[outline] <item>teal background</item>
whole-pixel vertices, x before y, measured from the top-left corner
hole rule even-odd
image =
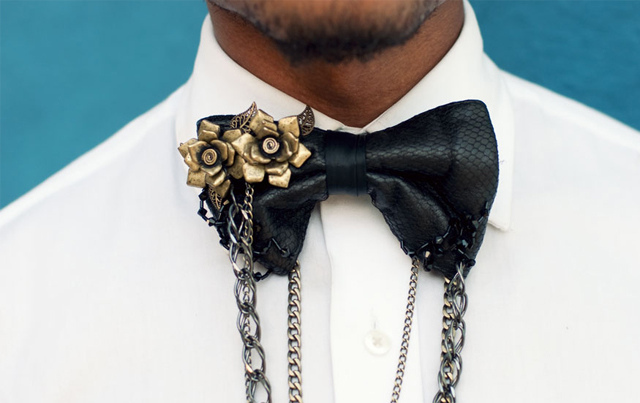
[[[83,153],[98,144],[129,121],[161,101],[189,77],[198,44],[201,24],[206,14],[205,3],[198,0],[164,1],[17,1],[0,0],[0,207],[5,206]],[[601,110],[640,130],[640,114],[637,101],[640,88],[640,1],[506,1],[472,0],[484,35],[486,51],[502,68]]]

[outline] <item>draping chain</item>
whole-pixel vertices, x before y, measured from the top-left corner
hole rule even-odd
[[[301,365],[301,291],[300,266],[297,261],[294,268],[289,274],[289,283],[288,288],[289,292],[288,303],[288,369],[289,403],[302,403],[302,388]]]
[[[455,388],[457,384],[462,370],[462,360],[460,354],[464,346],[465,336],[465,324],[463,317],[466,311],[467,303],[467,297],[463,275],[464,265],[460,264],[457,267],[457,272],[452,279],[445,278],[444,295],[443,320],[441,362],[440,370],[438,376],[439,391],[435,395],[433,403],[456,403]]]
[[[239,312],[237,320],[237,326],[243,342],[243,358],[245,369],[246,398],[248,403],[257,403],[256,394],[265,394],[265,403],[271,403],[271,387],[266,375],[266,362],[264,350],[260,342],[261,334],[260,321],[256,309],[256,285],[254,274],[252,247],[253,239],[253,187],[247,182],[244,199],[240,205],[231,190],[231,202],[229,210],[228,230],[230,238],[230,260],[236,277],[235,296]],[[465,324],[463,317],[466,311],[467,299],[463,274],[464,266],[459,264],[455,276],[451,279],[445,278],[444,295],[441,364],[438,376],[439,389],[432,403],[456,403],[455,391],[462,369],[461,351],[464,345],[465,335]],[[288,323],[288,365],[289,403],[302,403],[301,350],[301,295],[300,266],[298,262],[289,274]],[[406,364],[415,307],[417,282],[420,262],[418,258],[413,258],[407,303],[401,346],[391,400],[392,403],[397,403],[401,392]]]
[[[416,291],[419,267],[419,259],[415,256],[412,261],[411,273],[409,285],[409,289],[404,324],[401,346],[395,380],[392,393],[391,403],[397,403],[401,392],[408,351],[413,320],[416,298]]]
[[[254,277],[252,246],[253,240],[253,187],[247,182],[243,204],[238,203],[232,189],[231,193],[231,202],[229,210],[228,231],[230,238],[230,245],[229,250],[231,263],[236,277],[235,296],[239,312],[237,320],[237,327],[243,341],[243,358],[245,370],[245,382],[247,403],[257,403],[256,395],[265,395],[265,402],[271,403],[271,387],[266,375],[266,363],[264,350],[260,342],[261,334],[260,321],[256,309],[256,283]]]

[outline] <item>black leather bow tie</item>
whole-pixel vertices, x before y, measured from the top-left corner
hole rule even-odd
[[[276,274],[286,274],[293,268],[301,251],[310,215],[316,204],[332,194],[345,193],[357,194],[368,193],[373,203],[381,212],[404,252],[420,258],[427,270],[435,269],[452,279],[458,263],[464,263],[467,272],[473,264],[485,233],[489,211],[496,193],[498,180],[498,160],[496,140],[486,107],[482,102],[470,100],[445,105],[416,116],[396,126],[381,131],[358,135],[315,129],[299,140],[312,154],[299,168],[292,166],[287,188],[272,186],[266,180],[254,184],[254,258]],[[223,245],[228,248],[229,240],[226,206],[205,190],[201,195],[215,218],[206,218],[206,210],[201,209],[200,214],[217,228]],[[233,128],[235,116],[210,116],[198,122],[199,130],[204,121],[219,126],[221,134]],[[274,153],[296,146],[285,143],[282,137],[267,144],[264,136],[261,148]],[[231,189],[241,201],[244,190],[237,179],[231,178]],[[217,155],[220,159],[225,152],[221,147]]]

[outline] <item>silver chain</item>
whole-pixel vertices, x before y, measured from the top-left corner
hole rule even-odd
[[[235,292],[236,302],[239,310],[237,325],[243,344],[243,358],[245,370],[246,397],[248,403],[257,403],[256,394],[265,394],[265,403],[271,403],[271,387],[266,374],[266,360],[264,350],[260,342],[261,334],[260,321],[256,309],[256,285],[254,274],[252,247],[253,239],[253,211],[252,207],[254,188],[247,183],[243,203],[239,205],[232,190],[229,210],[228,231],[230,238],[230,258],[236,279]],[[455,389],[462,370],[462,360],[460,355],[465,339],[465,324],[463,317],[466,311],[467,301],[463,272],[464,266],[458,265],[456,275],[451,279],[445,278],[441,363],[438,379],[439,389],[432,403],[456,403]],[[289,274],[288,323],[288,367],[289,403],[302,403],[301,350],[301,293],[300,266],[298,262]],[[397,403],[401,392],[406,364],[415,307],[417,282],[420,263],[418,258],[413,258],[404,325],[396,376],[392,392],[391,403]]]
[[[392,392],[391,403],[397,403],[401,392],[408,351],[413,320],[416,298],[416,291],[419,268],[419,259],[415,256],[412,261],[412,264],[407,303],[402,339],[395,380]]]
[[[444,296],[441,362],[440,370],[438,376],[439,391],[435,395],[433,403],[456,403],[455,388],[458,382],[462,369],[462,360],[460,354],[464,346],[465,336],[465,324],[463,317],[466,311],[467,303],[467,297],[463,274],[464,266],[460,263],[457,267],[457,272],[452,279],[445,278],[445,286]]]
[[[302,388],[301,365],[301,291],[300,268],[299,262],[297,262],[294,268],[289,274],[289,284],[288,288],[289,292],[288,305],[288,369],[289,403],[302,403]]]
[[[260,321],[256,309],[256,285],[254,274],[252,247],[253,239],[253,187],[247,183],[243,202],[239,205],[232,189],[231,193],[231,202],[229,210],[228,231],[230,238],[230,259],[236,279],[235,290],[235,297],[239,312],[237,320],[237,327],[243,341],[243,351],[242,355],[245,369],[245,382],[247,403],[257,403],[256,394],[265,395],[265,402],[271,403],[271,387],[266,375],[266,362],[264,350],[260,342],[261,334]]]

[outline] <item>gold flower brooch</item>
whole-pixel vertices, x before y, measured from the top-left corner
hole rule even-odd
[[[214,123],[214,117],[202,119],[198,122],[197,137],[180,144],[178,149],[189,169],[187,180],[188,185],[202,188],[209,187],[209,191],[215,193],[222,201],[227,195],[231,184],[230,177],[238,180],[243,179],[248,183],[260,183],[267,177],[269,184],[287,189],[291,175],[290,165],[299,168],[311,156],[311,152],[300,142],[300,138],[310,133],[315,123],[312,110],[307,106],[300,115],[286,117],[275,122],[273,117],[261,110],[253,103],[247,111],[233,117],[225,124],[220,122]]]

